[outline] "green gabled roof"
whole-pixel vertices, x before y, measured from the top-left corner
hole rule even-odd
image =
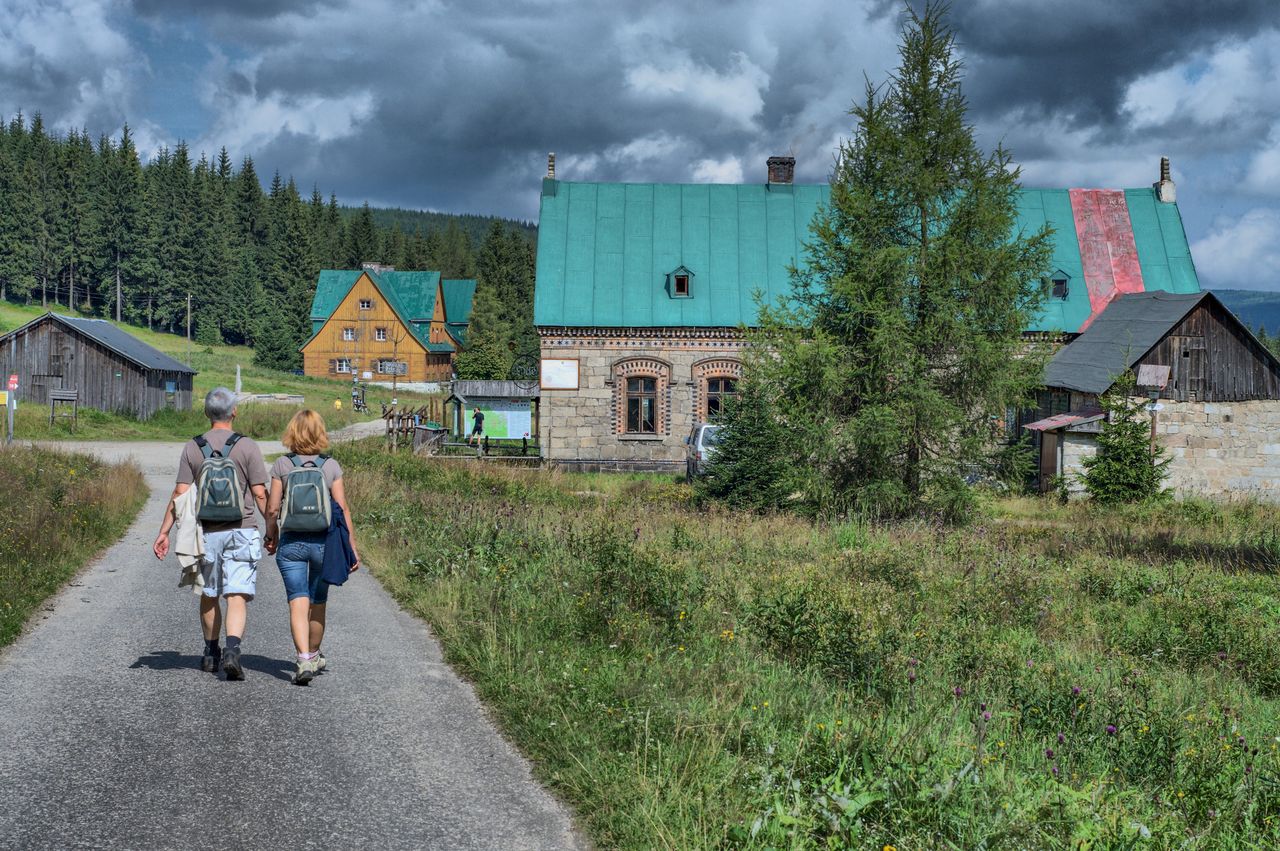
[[[413,336],[429,351],[438,352],[453,350],[448,344],[429,342],[429,321],[434,313],[436,296],[441,283],[439,271],[322,270],[319,275],[311,312],[313,338],[363,274],[368,274],[393,310]],[[474,294],[475,281],[458,281],[453,283],[471,285],[469,290],[464,286],[453,289]],[[449,296],[446,288],[445,310],[449,310]],[[465,313],[469,315],[469,302]]]
[[[460,325],[464,326],[468,325],[477,283],[474,279],[445,279],[440,283],[443,292],[446,321],[449,325]]]
[[[539,223],[534,320],[537,326],[650,327],[732,327],[755,324],[757,313],[753,292],[760,290],[769,303],[792,291],[788,265],[802,265],[813,217],[830,196],[829,185],[604,184],[546,180],[543,186]],[[1176,204],[1159,202],[1153,189],[1128,190],[1122,193],[1083,192],[1095,212],[1074,209],[1071,190],[1020,190],[1018,223],[1030,234],[1048,222],[1055,230],[1050,272],[1059,268],[1070,276],[1067,299],[1051,299],[1027,331],[1077,331],[1104,308],[1114,288],[1196,293],[1200,288]],[[683,265],[693,274],[690,297],[673,297],[666,276]],[[1127,206],[1127,215],[1098,214],[1099,194],[1109,196],[1105,203]],[[1132,269],[1119,260],[1106,269],[1107,259],[1137,251]],[[1090,261],[1087,276],[1080,243],[1083,238]]]

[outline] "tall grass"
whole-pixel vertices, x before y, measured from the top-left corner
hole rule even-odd
[[[145,501],[148,491],[140,471],[133,465],[110,465],[88,456],[67,454],[35,448],[0,448],[0,647],[17,637],[25,620],[95,553],[120,537]]]
[[[544,779],[574,804],[597,843],[609,848],[955,848],[1280,847],[1280,597],[1274,541],[1280,522],[1260,507],[1181,506],[1103,513],[1030,501],[998,503],[972,527],[815,525],[800,520],[696,509],[683,486],[652,479],[621,481],[610,488],[577,476],[436,464],[357,447],[342,452],[349,490],[376,575],[410,608],[425,617]]]

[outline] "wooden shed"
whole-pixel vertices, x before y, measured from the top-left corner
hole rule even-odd
[[[19,376],[18,401],[37,404],[48,404],[53,390],[76,391],[79,406],[122,413],[146,420],[163,409],[190,410],[192,402],[192,383],[196,371],[106,321],[48,313],[0,337],[0,374]]]
[[[1138,377],[1137,393],[1149,399],[1154,438],[1170,448],[1173,460],[1170,469],[1174,489],[1185,493],[1270,492],[1280,479],[1280,446],[1272,436],[1280,422],[1280,361],[1209,291],[1185,294],[1161,292],[1126,294],[1116,297],[1077,338],[1057,352],[1047,366],[1037,410],[1023,414],[1022,423],[1038,446],[1041,489],[1048,488],[1056,475],[1078,476],[1084,459],[1094,453],[1103,418],[1100,399],[1127,369]]]

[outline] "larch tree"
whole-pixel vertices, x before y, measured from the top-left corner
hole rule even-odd
[[[747,381],[766,385],[744,397],[773,407],[772,415],[788,425],[802,501],[830,510],[894,516],[930,508],[951,517],[963,513],[969,499],[963,478],[987,464],[1005,412],[1026,402],[1039,382],[1043,361],[1026,347],[1021,336],[1044,297],[1041,279],[1049,260],[1049,232],[1022,233],[1017,223],[1018,171],[1002,146],[984,154],[968,122],[953,34],[944,22],[945,6],[930,3],[921,15],[906,9],[897,70],[882,87],[868,83],[863,100],[850,111],[857,121],[852,137],[840,150],[831,180],[830,200],[813,221],[805,264],[794,270],[791,301],[762,308],[759,354],[749,360]]]

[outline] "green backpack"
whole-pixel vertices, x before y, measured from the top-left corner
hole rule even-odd
[[[221,450],[216,452],[202,435],[192,438],[204,456],[197,478],[197,519],[202,522],[222,523],[239,522],[243,520],[243,491],[235,465],[230,458],[231,450],[242,436],[233,432]]]
[[[330,493],[321,469],[330,456],[322,455],[317,456],[318,464],[314,461],[301,462],[296,454],[290,452],[287,456],[295,466],[288,471],[283,480],[284,493],[281,508],[280,527],[282,531],[304,533],[327,532],[331,524],[332,514]]]

